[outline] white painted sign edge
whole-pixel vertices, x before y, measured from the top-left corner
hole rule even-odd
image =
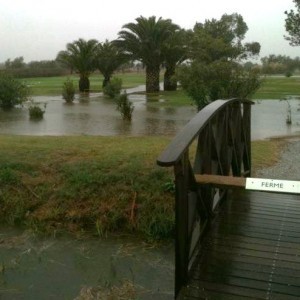
[[[246,189],[250,190],[267,191],[275,192],[288,193],[293,193],[300,194],[300,181],[279,180],[275,179],[252,178],[246,178]]]

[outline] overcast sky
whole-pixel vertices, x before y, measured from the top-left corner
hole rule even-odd
[[[186,29],[192,28],[196,22],[203,22],[207,19],[215,18],[219,19],[223,13],[238,13],[242,15],[249,28],[245,41],[258,41],[261,45],[261,56],[266,56],[270,54],[281,54],[293,57],[300,56],[300,47],[291,47],[283,37],[285,33],[284,22],[285,16],[283,11],[295,8],[292,0],[254,0],[250,1],[240,0],[153,0],[146,1],[142,0],[56,0],[0,0],[0,62],[20,56],[24,57],[25,61],[55,59],[56,55],[60,50],[64,50],[67,43],[81,38],[88,39],[94,38],[100,41],[115,39],[122,26],[126,23],[133,22],[139,16],[149,17],[153,15],[164,18],[169,18],[175,23]]]

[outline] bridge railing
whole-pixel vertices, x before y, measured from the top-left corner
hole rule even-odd
[[[197,254],[201,248],[201,241],[207,228],[218,209],[220,202],[225,199],[227,190],[223,188],[218,188],[212,185],[203,185],[199,184],[198,174],[203,174],[241,177],[250,176],[251,170],[251,147],[250,143],[251,137],[251,106],[252,102],[248,100],[232,99],[228,100],[216,100],[200,111],[183,129],[174,139],[157,160],[158,165],[166,167],[174,166],[176,192],[175,201],[175,229],[176,233],[175,244],[175,298],[179,293],[181,288],[187,283],[188,277]]]

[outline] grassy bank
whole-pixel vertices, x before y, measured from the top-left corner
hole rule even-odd
[[[150,238],[163,238],[172,236],[174,221],[173,205],[175,197],[170,190],[173,179],[172,170],[158,167],[155,162],[158,155],[169,142],[169,138],[149,137],[39,137],[17,136],[0,136],[1,145],[0,152],[0,217],[2,222],[11,225],[19,224],[29,227],[39,232],[54,232],[65,231],[76,232],[89,231],[95,234],[104,235],[110,232],[134,232]],[[261,167],[274,162],[269,158],[276,159],[280,148],[278,142],[261,141],[253,143],[253,152],[254,168]]]

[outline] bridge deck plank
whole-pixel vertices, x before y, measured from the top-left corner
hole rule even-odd
[[[220,213],[216,218],[204,241],[193,269],[187,286],[182,289],[178,299],[292,299],[300,299],[300,195],[290,195],[240,190],[234,190],[224,203]]]

